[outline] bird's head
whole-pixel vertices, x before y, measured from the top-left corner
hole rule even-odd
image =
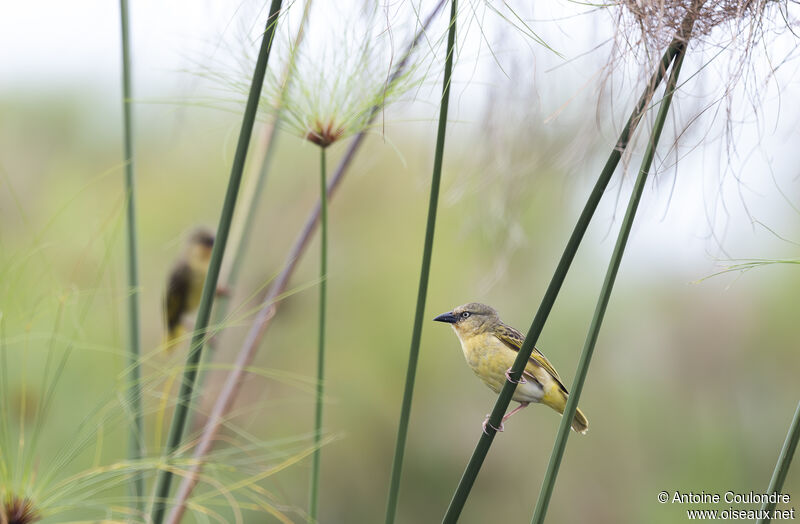
[[[468,336],[472,336],[492,330],[500,321],[497,311],[491,307],[480,303],[469,303],[456,307],[451,311],[440,315],[432,320],[451,324],[459,337]]]
[[[204,227],[197,227],[191,234],[188,240],[188,257],[191,263],[195,263],[201,265],[208,265],[215,240],[215,234],[210,230]]]

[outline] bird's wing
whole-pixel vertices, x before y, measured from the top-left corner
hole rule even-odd
[[[186,310],[191,280],[191,270],[187,263],[179,263],[173,268],[168,280],[164,306],[168,330],[171,331],[178,326],[182,315]]]
[[[524,337],[519,331],[512,327],[501,323],[496,329],[495,334],[504,344],[514,351],[518,352],[524,341]],[[560,377],[555,369],[549,361],[538,349],[534,347],[529,358],[529,362],[539,367],[544,369],[552,376],[562,389],[566,392],[566,389],[562,382]]]

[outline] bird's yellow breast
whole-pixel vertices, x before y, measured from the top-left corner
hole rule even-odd
[[[195,267],[191,267],[191,280],[188,291],[186,311],[193,311],[197,309],[201,299],[204,285],[208,270],[208,264],[204,265],[198,265]]]
[[[476,375],[495,392],[499,392],[507,380],[505,374],[513,364],[518,352],[512,350],[492,333],[483,333],[471,335],[463,335],[456,330],[467,363]],[[551,386],[552,378],[548,376],[540,378],[534,370],[529,370],[535,372],[536,381],[530,376],[525,383],[520,383],[514,392],[513,400],[519,402],[540,402],[544,394],[543,385],[545,390]]]

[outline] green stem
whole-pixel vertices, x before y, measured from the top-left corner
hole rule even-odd
[[[200,303],[175,410],[167,439],[166,454],[168,459],[179,448],[185,432],[188,412],[193,393],[198,370],[218,281],[221,264],[227,242],[238,193],[265,75],[278,14],[281,6],[281,0],[272,0],[268,18],[253,76],[224,202]],[[167,501],[173,473],[165,468],[160,471],[156,481],[155,497],[151,515],[154,524],[162,524]]]
[[[321,246],[320,273],[319,320],[316,401],[314,424],[314,443],[315,449],[312,459],[310,499],[310,507],[309,511],[311,522],[317,522],[320,460],[323,410],[325,341],[327,286],[327,244],[328,240],[326,163],[326,147],[320,147],[320,197],[321,207],[320,214],[321,234],[320,238]]]
[[[573,385],[562,418],[532,520],[532,524],[540,524],[544,522],[545,517],[569,434],[571,424],[578,404],[595,346],[632,226],[670,106],[677,83],[686,48],[682,43],[675,58],[662,101],[653,126],[651,138],[647,145],[642,163],[610,261],[595,311],[577,368]]]
[[[767,493],[781,493],[785,479],[791,464],[792,459],[800,439],[800,403],[799,402],[796,410],[772,476],[769,485]],[[762,505],[761,509],[768,512],[770,517],[759,520],[759,524],[766,524],[771,522],[771,517],[776,505],[775,502],[767,502]]]
[[[537,341],[557,297],[564,280],[594,213],[615,169],[619,162],[655,90],[662,81],[666,71],[681,46],[681,39],[675,38],[663,56],[621,133],[589,197],[572,233],[519,352],[512,367],[510,375],[514,382],[506,381],[491,412],[486,432],[482,433],[443,519],[443,523],[451,524],[457,521],[495,436],[496,432],[491,428],[500,426],[500,422],[508,407],[520,376]]]
[[[136,224],[134,163],[132,110],[131,105],[131,69],[128,0],[120,0],[122,68],[123,122],[125,169],[125,183],[127,198],[128,309],[128,365],[129,375],[128,398],[133,419],[129,435],[128,460],[136,461],[143,456],[143,424],[141,398],[140,341],[138,258]],[[136,505],[141,509],[144,493],[144,477],[136,474],[131,487],[132,494]]]
[[[455,52],[456,30],[457,0],[452,0],[448,36],[439,119],[432,177],[426,230],[415,314],[410,347],[405,386],[392,468],[385,520],[386,524],[391,524],[395,520],[399,494],[400,482],[412,402],[426,300],[434,236],[443,159],[453,62]]]

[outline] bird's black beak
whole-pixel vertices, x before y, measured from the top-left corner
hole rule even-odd
[[[452,324],[457,322],[458,317],[451,312],[444,313],[438,316],[433,319],[435,321],[448,323]]]

